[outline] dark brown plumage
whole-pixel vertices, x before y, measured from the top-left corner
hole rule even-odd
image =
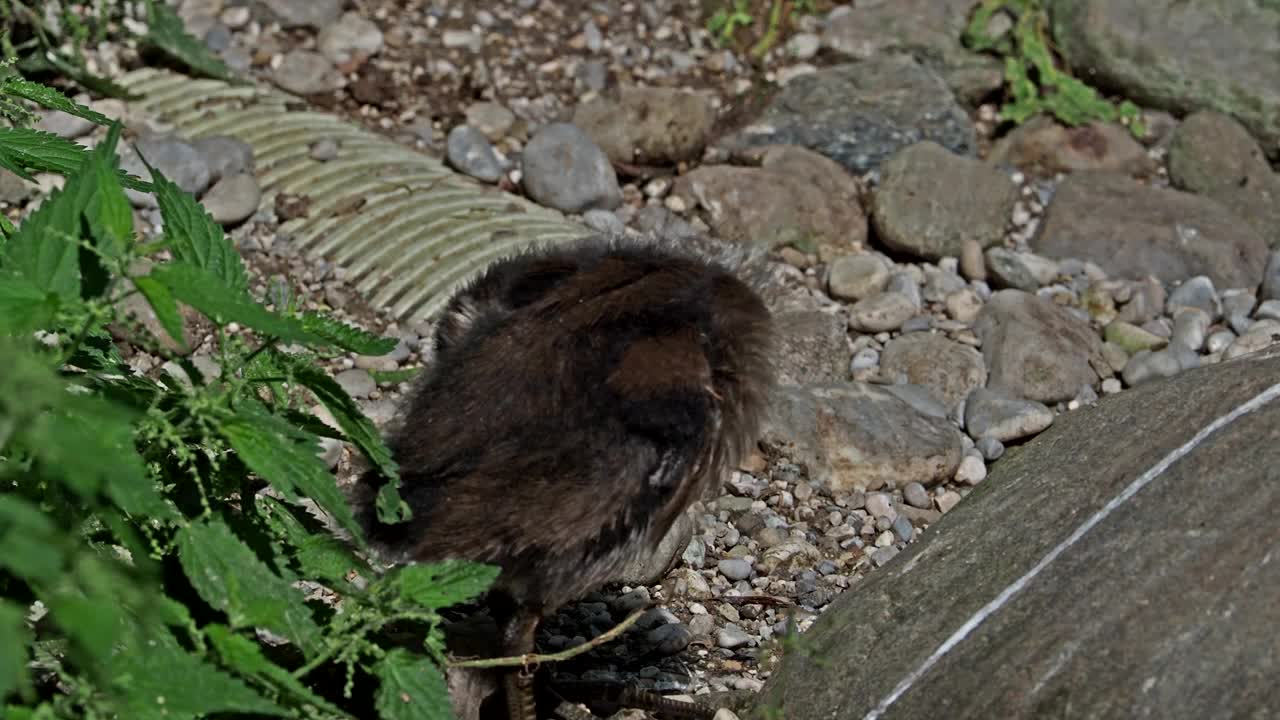
[[[407,524],[383,525],[369,508],[362,513],[372,541],[395,561],[422,561],[457,558],[494,563],[503,569],[495,588],[515,605],[504,634],[508,653],[530,652],[537,618],[615,578],[628,561],[655,546],[683,511],[723,477],[755,441],[772,381],[770,315],[756,290],[729,266],[665,243],[599,237],[526,252],[494,264],[452,299],[436,328],[433,357],[389,441],[403,478],[401,493],[415,514]],[[361,480],[370,495],[382,481],[372,474]]]

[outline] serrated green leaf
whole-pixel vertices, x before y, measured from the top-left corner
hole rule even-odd
[[[84,499],[95,499],[103,490],[127,513],[169,518],[172,511],[162,500],[148,475],[135,446],[133,421],[139,413],[130,408],[105,401],[94,394],[73,393],[65,382],[31,352],[0,342],[0,366],[7,370],[0,375],[0,425],[10,425],[9,446],[18,448],[37,463],[43,476],[58,481]]]
[[[347,576],[350,571],[355,570],[369,575],[368,564],[355,556],[346,545],[324,532],[314,532],[307,529],[287,506],[273,498],[263,497],[257,501],[268,524],[284,542],[285,546],[308,578],[328,580],[346,588],[349,582]]]
[[[34,181],[33,172],[54,172],[67,176],[74,174],[83,163],[88,152],[83,146],[50,133],[28,128],[0,128],[0,165],[26,179]],[[120,170],[121,183],[130,188],[144,192],[151,192],[151,185]]]
[[[180,348],[186,348],[183,320],[176,302],[167,286],[148,276],[139,276],[132,278],[133,284],[146,299],[156,314],[157,319],[166,332]]]
[[[209,51],[206,45],[187,33],[179,16],[166,4],[147,0],[148,30],[144,40],[198,73],[214,78],[229,81],[237,80],[233,72],[215,55]]]
[[[272,313],[249,297],[244,291],[230,288],[211,272],[186,262],[172,262],[152,269],[149,276],[166,286],[175,298],[191,306],[219,324],[237,322],[268,336],[273,336],[285,341],[312,344],[323,343],[324,339],[306,331],[297,320]]]
[[[25,76],[32,76],[44,73],[53,72],[76,83],[95,94],[129,101],[138,100],[143,97],[108,79],[90,72],[73,62],[67,60],[64,53],[56,49],[50,49],[45,52],[30,53],[22,56],[15,67]]]
[[[347,324],[331,316],[315,312],[305,312],[300,318],[302,324],[308,331],[325,338],[332,344],[344,350],[362,355],[379,356],[389,353],[397,346],[399,340],[379,336]]]
[[[110,659],[113,644],[122,636],[123,630],[121,610],[109,597],[89,597],[67,593],[60,593],[45,599],[50,611],[50,616],[59,627],[75,640],[78,647],[82,648],[93,661],[102,662]]]
[[[4,277],[0,275],[0,335],[18,336],[27,334],[34,330],[48,327],[58,309],[59,303],[57,295],[45,292],[24,277],[14,276]]]
[[[160,171],[148,165],[164,225],[164,235],[175,258],[207,271],[231,289],[243,294],[247,291],[248,281],[241,258],[221,228],[194,198],[165,177]]]
[[[309,656],[318,650],[321,632],[304,601],[300,591],[274,572],[220,520],[211,519],[192,524],[178,534],[178,557],[186,575],[202,599],[211,606],[225,613],[234,628],[264,627],[293,641]]]
[[[30,680],[27,669],[28,657],[27,649],[31,636],[25,622],[25,612],[23,607],[0,599],[0,638],[4,638],[4,642],[0,642],[0,698],[6,698],[12,692],[29,688]]]
[[[41,84],[29,81],[19,76],[8,76],[0,87],[0,93],[25,98],[50,109],[61,111],[101,125],[111,125],[111,120],[88,107],[78,104],[55,89]]]
[[[32,213],[26,218],[6,247],[6,269],[20,275],[40,289],[55,294],[64,300],[77,299],[80,294],[80,266],[79,259],[80,219],[86,198],[83,194],[83,179],[77,175],[70,178],[62,189],[56,190]]]
[[[133,235],[133,216],[132,209],[120,183],[115,151],[121,128],[118,123],[111,123],[107,137],[91,151],[91,161],[85,171],[87,180],[92,186],[92,194],[85,207],[85,215],[100,252],[109,257],[117,257],[123,254]]]
[[[487,590],[501,571],[494,566],[455,560],[447,560],[437,563],[408,565],[401,568],[389,579],[381,582],[391,582],[400,598],[417,606],[433,610],[438,610],[471,600]]]
[[[16,495],[0,495],[0,566],[14,575],[34,584],[52,584],[61,570],[64,558],[56,542],[56,530],[49,518],[35,505]]]
[[[333,378],[314,366],[295,361],[282,353],[276,353],[278,362],[289,368],[294,379],[312,392],[329,411],[347,436],[377,467],[385,477],[397,477],[398,467],[375,425],[363,413],[359,406]]]
[[[288,712],[260,695],[242,681],[183,649],[166,629],[153,627],[143,635],[134,638],[112,663],[113,684],[119,696],[119,717],[134,720],[181,720],[225,713],[253,713],[272,716],[287,716]]]
[[[267,659],[262,653],[258,644],[222,625],[213,624],[205,627],[204,632],[215,648],[224,665],[234,670],[242,676],[251,678],[262,684],[270,686],[300,702],[311,705],[342,717],[349,717],[346,713],[313,692],[286,670]]]
[[[450,697],[443,677],[437,666],[425,657],[414,655],[400,647],[387,653],[377,665],[376,672],[380,682],[376,700],[376,707],[380,720],[454,720]]]
[[[363,543],[363,534],[345,497],[336,484],[336,479],[320,459],[318,440],[315,436],[300,430],[250,404],[244,404],[235,418],[223,424],[222,432],[245,465],[292,501],[301,494],[311,499]]]

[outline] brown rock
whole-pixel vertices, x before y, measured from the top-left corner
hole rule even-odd
[[[614,97],[599,97],[578,107],[573,117],[573,123],[583,129],[613,161],[649,165],[671,164],[696,157],[706,144],[716,119],[716,112],[708,95],[670,88],[623,86]]]
[[[1032,249],[1048,257],[1093,260],[1116,275],[1139,278],[1152,274],[1166,283],[1207,274],[1219,288],[1256,287],[1261,280],[1267,252],[1267,244],[1257,232],[1223,205],[1211,199],[1171,189],[1150,187],[1124,175],[1100,172],[1083,172],[1068,176],[1058,188],[1038,232],[1031,240]]]
[[[1084,125],[1068,128],[1043,115],[1039,115],[1014,129],[994,145],[987,160],[993,164],[1014,166],[1030,173],[1045,175],[1093,170],[1112,171],[1130,175],[1145,175],[1154,169],[1145,149],[1124,126],[1114,123],[1092,122]]]
[[[840,165],[814,152],[799,147],[772,146],[761,152],[761,167],[707,166],[698,168],[676,180],[672,193],[686,201],[690,207],[698,206],[706,211],[709,223],[718,235],[726,239],[775,247],[790,244],[817,251],[825,260],[847,254],[867,239],[867,222],[861,206],[859,184]]]

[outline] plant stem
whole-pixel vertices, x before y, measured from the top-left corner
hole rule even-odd
[[[645,613],[646,607],[635,611],[620,623],[601,635],[581,645],[561,652],[549,654],[530,654],[486,659],[454,660],[448,663],[448,667],[470,668],[515,667],[568,660],[584,653],[615,638],[636,622]]]

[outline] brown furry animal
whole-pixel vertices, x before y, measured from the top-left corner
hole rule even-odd
[[[755,442],[773,378],[771,316],[750,278],[745,280],[728,264],[666,243],[597,237],[525,252],[494,264],[452,298],[436,330],[433,357],[389,441],[404,481],[400,492],[415,514],[406,524],[382,525],[369,505],[361,513],[372,543],[398,562],[456,558],[491,563],[503,569],[494,589],[510,599],[511,615],[503,619],[505,649],[510,655],[531,652],[536,624],[543,615],[617,577],[627,562],[656,546],[681,513],[721,479]],[[372,472],[360,480],[370,496],[382,480]]]

